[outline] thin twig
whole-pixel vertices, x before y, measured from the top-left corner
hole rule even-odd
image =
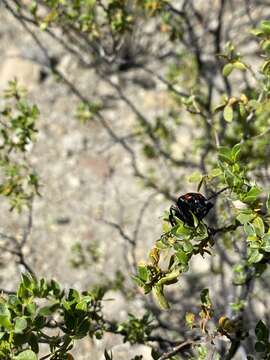
[[[33,198],[32,198],[29,203],[28,206],[28,220],[26,225],[24,229],[22,239],[20,245],[22,248],[26,243],[29,236],[30,236],[33,225]]]
[[[164,360],[169,359],[173,356],[177,354],[179,352],[185,350],[190,347],[195,343],[197,343],[196,341],[192,340],[187,340],[173,348],[158,358],[158,360]]]

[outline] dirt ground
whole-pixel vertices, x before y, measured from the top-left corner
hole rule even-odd
[[[105,278],[113,279],[117,270],[122,271],[129,282],[130,268],[126,263],[130,261],[129,246],[114,228],[101,221],[101,216],[107,221],[119,223],[128,234],[132,234],[142,207],[149,200],[139,230],[136,251],[137,260],[145,259],[149,248],[161,232],[161,217],[168,203],[159,195],[154,195],[153,191],[143,187],[141,181],[134,177],[130,164],[130,160],[121,147],[113,142],[98,122],[91,122],[86,125],[80,123],[75,117],[77,101],[71,93],[51,76],[41,78],[44,71],[41,55],[31,38],[11,16],[0,5],[0,90],[5,89],[9,81],[15,78],[28,89],[31,102],[36,103],[41,113],[37,126],[39,131],[37,141],[29,152],[29,157],[41,180],[41,197],[35,199],[33,207],[33,227],[25,249],[25,256],[38,277],[55,278],[65,287],[74,287],[81,290]],[[113,97],[112,90],[95,75],[94,70],[86,75],[69,55],[63,55],[60,49],[54,44],[49,44],[59,61],[59,67],[72,81],[76,80],[81,88],[89,94],[96,95],[109,99]],[[143,104],[143,109],[148,116],[156,115],[162,110],[168,101],[164,89],[153,84],[152,88],[146,90],[132,86],[126,86],[125,92],[138,103]],[[120,103],[108,100],[108,108],[105,113],[106,118],[121,136],[128,134],[134,123],[134,116]],[[0,227],[2,233],[20,237],[27,220],[27,214],[10,213],[7,200],[2,197],[0,205],[2,215]],[[128,304],[119,292],[108,295],[116,300],[105,303],[105,310],[109,315],[115,313],[124,319],[130,310],[141,313],[143,301],[140,294]],[[15,289],[22,268],[15,265],[14,259],[10,255],[2,253],[0,257],[1,261],[0,276],[1,287],[10,290]],[[109,336],[103,341],[94,345],[87,339],[76,351],[81,355],[75,359],[97,359],[101,357],[105,346],[110,347],[121,342],[120,337]],[[149,349],[140,347],[131,351],[128,345],[120,345],[115,349],[116,359],[125,359],[126,354],[132,355],[145,353],[145,359],[150,356]],[[71,263],[76,257],[73,250],[75,244],[79,244],[86,253],[86,265],[74,269]],[[44,35],[44,43],[51,41]]]

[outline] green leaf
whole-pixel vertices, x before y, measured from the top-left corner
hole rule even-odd
[[[241,144],[238,144],[234,145],[231,151],[231,157],[233,161],[233,162],[237,162],[236,161],[238,158],[238,156],[241,150]]]
[[[162,225],[162,229],[163,233],[166,233],[170,231],[171,227],[168,221],[164,221]],[[168,220],[168,217],[167,218]]]
[[[241,285],[245,283],[247,278],[247,276],[244,265],[240,263],[240,264],[235,265],[233,268],[234,274],[233,283],[236,285]]]
[[[188,181],[191,183],[196,183],[200,182],[203,176],[199,171],[197,171],[193,172],[188,178]]]
[[[211,178],[217,177],[223,174],[222,173],[222,172],[220,168],[215,168],[211,170],[209,174],[208,172],[208,177]]]
[[[0,303],[0,317],[6,317],[10,318],[11,316],[10,312],[8,308],[8,305],[4,303]]]
[[[40,352],[39,351],[39,347],[38,338],[34,333],[31,333],[29,340],[29,345],[30,345],[32,350],[36,353]]]
[[[197,228],[199,224],[199,221],[197,217],[192,213],[193,220],[194,226],[193,224],[194,228]]]
[[[163,290],[163,286],[156,285],[153,287],[153,291],[154,297],[157,301],[160,307],[165,310],[169,309],[169,304],[164,295]]]
[[[241,311],[245,309],[246,303],[244,300],[239,300],[239,301],[232,303],[230,303],[230,306],[233,311],[237,312]]]
[[[82,301],[80,301],[76,306],[76,310],[80,310],[84,312],[86,312],[88,307],[88,302],[84,300]]]
[[[146,294],[150,293],[152,289],[152,285],[148,284],[144,284],[143,288],[144,294]]]
[[[27,304],[26,308],[28,312],[30,315],[34,315],[36,311],[37,307],[35,303],[30,303],[28,304]]]
[[[144,287],[145,283],[137,276],[133,275],[132,278],[135,283],[140,287]]]
[[[40,30],[45,31],[47,29],[48,25],[48,23],[44,22],[40,23],[40,24],[39,28],[40,26]]]
[[[232,64],[233,66],[233,68],[243,71],[246,71],[247,70],[247,66],[243,63],[239,61],[237,61]]]
[[[253,220],[255,216],[256,215],[252,212],[248,210],[244,210],[238,214],[236,218],[241,224],[244,224],[249,222]]]
[[[39,309],[38,314],[40,316],[47,316],[51,315],[54,311],[53,307],[51,305],[49,306],[45,306]]]
[[[139,265],[138,268],[138,275],[141,280],[146,281],[148,280],[148,273],[146,265]]]
[[[8,308],[7,304],[0,303],[0,326],[3,326],[5,328],[10,329],[12,325],[11,324],[11,314]]]
[[[89,331],[90,324],[90,320],[86,318],[78,325],[77,330],[76,338],[82,338],[86,336],[88,331]],[[99,337],[98,332],[94,335],[98,338]]]
[[[253,249],[260,249],[261,247],[261,245],[257,237],[258,236],[249,236],[247,239],[247,240],[249,244],[250,249],[253,251]]]
[[[233,160],[231,151],[232,150],[226,147],[220,147],[219,149],[219,153],[218,155],[220,160],[224,161],[225,162],[230,164],[234,161]]]
[[[26,350],[22,352],[13,358],[15,360],[38,360],[37,355],[31,350]]]
[[[252,29],[251,28],[250,33],[256,36],[258,36],[258,37],[263,35],[263,31],[259,29],[255,28],[256,29]]]
[[[193,313],[189,312],[187,314],[186,312],[185,319],[186,323],[192,330],[195,320],[195,315]]]
[[[266,21],[261,21],[260,26],[261,30],[265,33],[263,34],[270,35],[270,22],[265,20]]]
[[[193,236],[193,240],[200,241],[208,237],[209,237],[208,230],[204,223],[202,222],[200,222],[196,229],[196,233]]]
[[[261,217],[257,216],[253,221],[252,223],[255,229],[257,235],[261,237],[264,235],[265,230],[264,223]]]
[[[51,282],[51,287],[53,291],[53,292],[56,296],[60,294],[61,292],[61,288],[59,283],[52,279]]]
[[[22,304],[21,302],[16,295],[9,295],[8,301],[8,305],[9,309],[14,309],[15,313],[16,312],[16,308]]]
[[[245,233],[249,236],[256,236],[256,234],[255,227],[250,223],[245,223],[244,225],[244,229]]]
[[[270,52],[270,40],[267,40],[263,42],[262,47],[263,50],[268,53]]]
[[[247,203],[252,203],[257,200],[257,198],[262,192],[262,190],[256,186],[253,186],[248,192],[242,200],[243,201]]]
[[[22,282],[27,289],[31,288],[31,287],[33,280],[30,274],[26,273],[22,273],[21,275],[22,279]]]
[[[188,263],[188,259],[189,259],[187,255],[183,250],[179,249],[175,254],[178,260],[181,264],[186,265]]]
[[[212,304],[209,293],[209,288],[208,290],[207,288],[202,290],[200,295],[201,301],[202,304],[208,307],[211,307],[212,305]]]
[[[259,341],[268,342],[269,334],[269,330],[262,320],[259,320],[259,321],[256,326],[255,331],[256,336]]]
[[[244,105],[241,103],[238,104],[239,108],[239,113],[242,118],[245,118],[247,113],[246,114],[246,109]]]
[[[90,303],[92,299],[91,296],[84,296],[81,300],[81,301],[77,303],[76,308],[78,310],[80,310],[86,312],[88,308],[88,304]]]
[[[182,223],[175,229],[177,230],[173,231],[174,235],[178,238],[177,239],[181,240],[186,239],[190,236],[191,230],[188,228]]]
[[[167,249],[168,247],[162,240],[158,240],[155,245],[157,249],[162,250]]]
[[[269,214],[270,212],[270,193],[269,193],[267,198],[266,205],[266,207]]]
[[[180,270],[178,269],[176,269],[171,272],[168,273],[157,282],[156,285],[166,285],[171,284],[176,282],[178,277],[180,273]]]
[[[256,110],[260,107],[260,103],[256,100],[254,99],[252,99],[248,101],[248,105],[251,110]]]
[[[227,64],[223,67],[222,73],[224,77],[225,77],[229,76],[234,69],[234,68],[233,64],[229,63]]]
[[[265,352],[266,348],[266,345],[264,343],[260,342],[256,342],[255,344],[255,348],[256,352]]]
[[[23,332],[27,327],[27,321],[25,317],[19,317],[15,319],[15,323],[14,332],[17,333],[23,333]]]
[[[270,234],[265,234],[262,239],[263,240],[262,249],[266,252],[270,252]]]
[[[248,262],[250,264],[257,263],[262,260],[263,256],[264,255],[260,253],[259,250],[255,249],[249,249],[250,255],[249,253]]]
[[[233,118],[233,109],[230,105],[226,105],[223,111],[223,115],[225,120],[228,122],[232,122]]]
[[[34,320],[34,322],[35,328],[40,329],[45,326],[46,321],[45,317],[39,316],[37,316]]]
[[[270,72],[270,60],[266,60],[263,64],[262,67],[262,71],[265,75],[269,76]]]
[[[191,253],[193,251],[193,247],[192,243],[188,240],[184,240],[183,243],[183,250],[187,253]]]
[[[68,300],[74,300],[78,302],[80,300],[80,296],[79,292],[75,289],[70,289],[69,292],[68,296]]]
[[[214,113],[216,113],[222,110],[223,110],[227,103],[228,102],[222,102],[221,104],[217,105],[214,109]]]

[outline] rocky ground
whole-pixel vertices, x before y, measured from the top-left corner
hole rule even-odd
[[[73,95],[51,76],[44,76],[46,70],[42,64],[42,57],[29,34],[0,6],[0,88],[2,93],[9,81],[15,78],[28,89],[30,100],[38,105],[41,113],[37,126],[39,131],[37,141],[31,149],[29,155],[31,163],[35,168],[41,179],[41,197],[35,199],[33,207],[33,227],[25,249],[25,255],[29,263],[39,277],[54,278],[66,287],[84,289],[104,278],[113,279],[117,270],[122,271],[129,282],[130,268],[126,263],[130,261],[129,246],[117,230],[106,224],[100,218],[120,224],[127,233],[132,234],[135,228],[138,215],[145,202],[150,202],[145,209],[138,235],[136,254],[137,260],[145,259],[148,249],[161,232],[161,216],[168,203],[159,195],[154,195],[152,190],[145,189],[140,181],[134,178],[129,158],[120,146],[114,143],[98,122],[92,122],[86,125],[81,124],[75,117],[77,102]],[[112,90],[95,75],[94,70],[81,78],[82,73],[80,68],[69,55],[63,55],[57,45],[50,46],[59,62],[59,68],[71,81],[76,80],[81,88],[89,94],[97,94],[108,99],[113,98]],[[131,351],[128,344],[122,345],[120,337],[114,336],[106,336],[105,342],[97,341],[94,345],[88,340],[83,342],[75,352],[81,355],[75,359],[97,359],[102,356],[104,347],[110,348],[114,345],[115,359],[126,359],[126,355],[145,354],[145,359],[149,358],[150,350],[146,347],[135,348]],[[141,104],[148,115],[155,115],[164,108],[168,100],[162,87],[150,83],[150,89],[137,88],[132,85],[126,87],[127,94]],[[118,134],[123,136],[129,133],[134,123],[134,118],[124,105],[108,101],[108,108],[105,114],[108,121],[112,123]],[[108,315],[115,314],[124,320],[129,311],[140,313],[143,302],[140,294],[128,304],[119,291],[108,294],[112,301],[105,302],[105,311]],[[27,221],[27,214],[9,213],[7,199],[2,198],[0,206],[2,214],[0,228],[2,233],[20,236]],[[3,253],[1,257],[0,279],[2,287],[8,290],[14,289],[19,279],[19,272],[24,269],[16,267],[13,257]],[[74,269],[71,261],[78,258],[73,249],[78,244],[86,254],[85,264]],[[44,43],[51,41],[44,35]]]

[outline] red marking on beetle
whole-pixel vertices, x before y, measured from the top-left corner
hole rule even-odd
[[[192,195],[188,194],[184,194],[186,195],[183,195],[183,197],[185,200],[189,200],[192,199]]]

